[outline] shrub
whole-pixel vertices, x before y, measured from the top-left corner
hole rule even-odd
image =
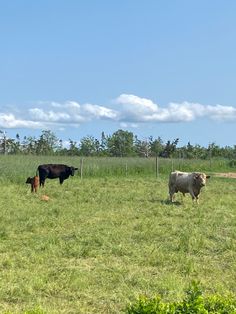
[[[192,283],[191,287],[186,291],[185,297],[182,301],[169,303],[163,302],[159,296],[153,298],[149,298],[145,296],[139,297],[137,301],[133,304],[127,307],[127,314],[236,314],[236,299],[229,297],[225,297],[216,295],[207,297],[204,297],[198,283]]]
[[[234,159],[233,159],[229,161],[229,167],[234,168],[236,167],[236,160]]]

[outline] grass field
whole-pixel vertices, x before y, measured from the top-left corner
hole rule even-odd
[[[27,175],[33,175],[37,165],[41,162],[51,162],[50,157],[30,157],[2,156],[0,160],[1,175],[0,182],[0,313],[23,313],[27,310],[40,309],[46,313],[125,313],[126,306],[141,294],[152,296],[158,294],[167,300],[176,300],[182,296],[192,280],[199,280],[206,293],[235,294],[236,258],[236,206],[235,179],[211,177],[206,188],[202,190],[199,205],[193,204],[189,195],[184,198],[177,194],[175,205],[167,202],[168,192],[167,186],[168,173],[164,171],[156,178],[153,171],[131,175],[126,171],[116,176],[111,173],[99,177],[85,171],[82,181],[79,174],[66,180],[61,187],[57,180],[47,180],[44,189],[40,189],[38,194],[31,194],[29,185],[24,184]],[[79,165],[76,159],[54,159],[53,162],[64,162],[68,164]],[[51,198],[46,202],[40,199],[44,193]],[[152,162],[150,169],[156,169]],[[139,163],[138,169],[142,169]]]

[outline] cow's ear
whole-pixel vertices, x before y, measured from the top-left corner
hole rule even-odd
[[[74,168],[74,170],[78,170],[78,168]]]
[[[206,178],[208,179],[212,176],[209,175],[207,175]]]

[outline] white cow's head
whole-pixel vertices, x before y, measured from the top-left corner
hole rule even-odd
[[[209,179],[210,177],[211,176],[204,174],[206,173],[195,173],[194,176],[194,181],[197,186],[202,187],[206,185],[206,179]]]

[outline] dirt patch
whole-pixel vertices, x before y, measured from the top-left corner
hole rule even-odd
[[[214,173],[215,176],[219,177],[234,178],[236,179],[236,173],[230,172],[228,173]]]

